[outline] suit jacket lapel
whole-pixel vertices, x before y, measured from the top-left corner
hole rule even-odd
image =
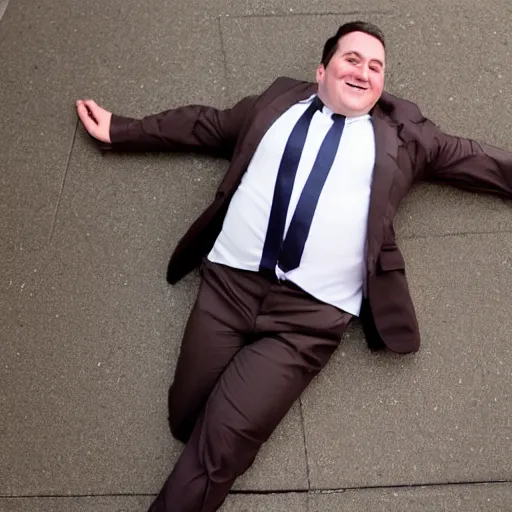
[[[265,134],[271,126],[286,110],[299,101],[304,100],[316,93],[317,89],[316,84],[308,83],[299,83],[299,85],[290,89],[276,97],[271,99],[269,103],[265,105],[257,112],[245,139],[240,151],[243,156],[243,160],[239,163],[244,171]]]
[[[389,196],[390,190],[395,174],[398,169],[397,156],[399,142],[396,125],[390,118],[386,116],[377,103],[372,114],[372,120],[374,128],[375,144],[375,163],[372,182],[367,231],[367,253],[366,253],[368,268],[371,272],[374,268],[383,240],[383,230],[386,220],[392,221],[388,211],[391,205]]]
[[[259,101],[258,110],[248,126],[248,131],[242,135],[242,141],[240,147],[236,150],[231,163],[230,169],[226,174],[219,188],[223,193],[222,197],[230,197],[240,182],[257,148],[263,137],[270,127],[280,116],[284,112],[293,105],[299,101],[306,99],[316,92],[317,88],[316,84],[304,82],[299,82],[296,86],[285,90],[284,92],[275,96],[269,96],[264,102],[262,97]]]

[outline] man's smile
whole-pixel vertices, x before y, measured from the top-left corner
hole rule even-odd
[[[354,84],[347,82],[346,83],[347,85],[351,87],[359,90],[366,91],[367,89],[367,87],[365,87]]]

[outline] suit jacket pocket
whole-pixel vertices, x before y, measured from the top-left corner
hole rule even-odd
[[[378,266],[378,273],[387,272],[397,270],[405,270],[405,262],[401,253],[396,245],[388,248],[383,247],[379,255]]]
[[[370,316],[374,326],[372,331],[374,338],[377,333],[381,340],[390,350],[400,353],[412,352],[418,350],[420,341],[418,325],[405,274],[405,263],[401,253],[396,244],[384,245],[379,255],[377,271],[370,279],[368,283],[369,314],[367,316],[367,324],[371,325]]]

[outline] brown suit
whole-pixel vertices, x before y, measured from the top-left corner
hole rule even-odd
[[[423,116],[415,104],[384,93],[372,112],[376,144],[376,157],[368,223],[366,253],[367,274],[364,285],[364,298],[361,317],[369,345],[375,347],[384,344],[392,351],[404,353],[418,350],[420,342],[419,330],[405,275],[403,258],[396,244],[393,222],[399,204],[415,182],[422,180],[442,181],[468,190],[499,194],[506,197],[512,197],[512,153],[485,144],[444,134],[431,122]],[[169,263],[168,280],[173,284],[198,265],[212,246],[219,232],[229,203],[262,137],[274,121],[290,106],[316,92],[316,85],[280,77],[262,95],[244,98],[232,108],[223,111],[201,106],[191,106],[169,111],[137,121],[116,116],[112,118],[111,135],[112,149],[198,151],[228,158],[231,162],[212,202],[180,241]]]

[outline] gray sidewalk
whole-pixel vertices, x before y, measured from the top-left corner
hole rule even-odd
[[[138,116],[193,102],[224,107],[246,94],[259,92],[279,75],[313,80],[324,40],[343,22],[360,18],[378,23],[388,37],[388,90],[419,103],[425,114],[447,131],[480,139],[512,150],[512,8],[509,0],[462,0],[456,6],[447,1],[349,1],[189,1],[10,0],[0,23],[0,306],[2,354],[0,360],[0,512],[144,511],[158,490],[182,447],[169,436],[166,418],[166,398],[185,321],[197,290],[197,274],[170,288],[165,281],[166,263],[179,237],[208,203],[226,166],[225,162],[189,155],[102,155],[78,124],[73,104],[78,97],[90,97],[118,114]],[[254,466],[238,482],[222,510],[226,512],[332,512],[401,511],[504,512],[512,511],[512,202],[431,185],[418,186],[402,205],[397,225],[423,336],[422,351],[410,356],[374,355],[367,350],[359,325],[355,324],[328,366],[296,404],[260,454]]]

